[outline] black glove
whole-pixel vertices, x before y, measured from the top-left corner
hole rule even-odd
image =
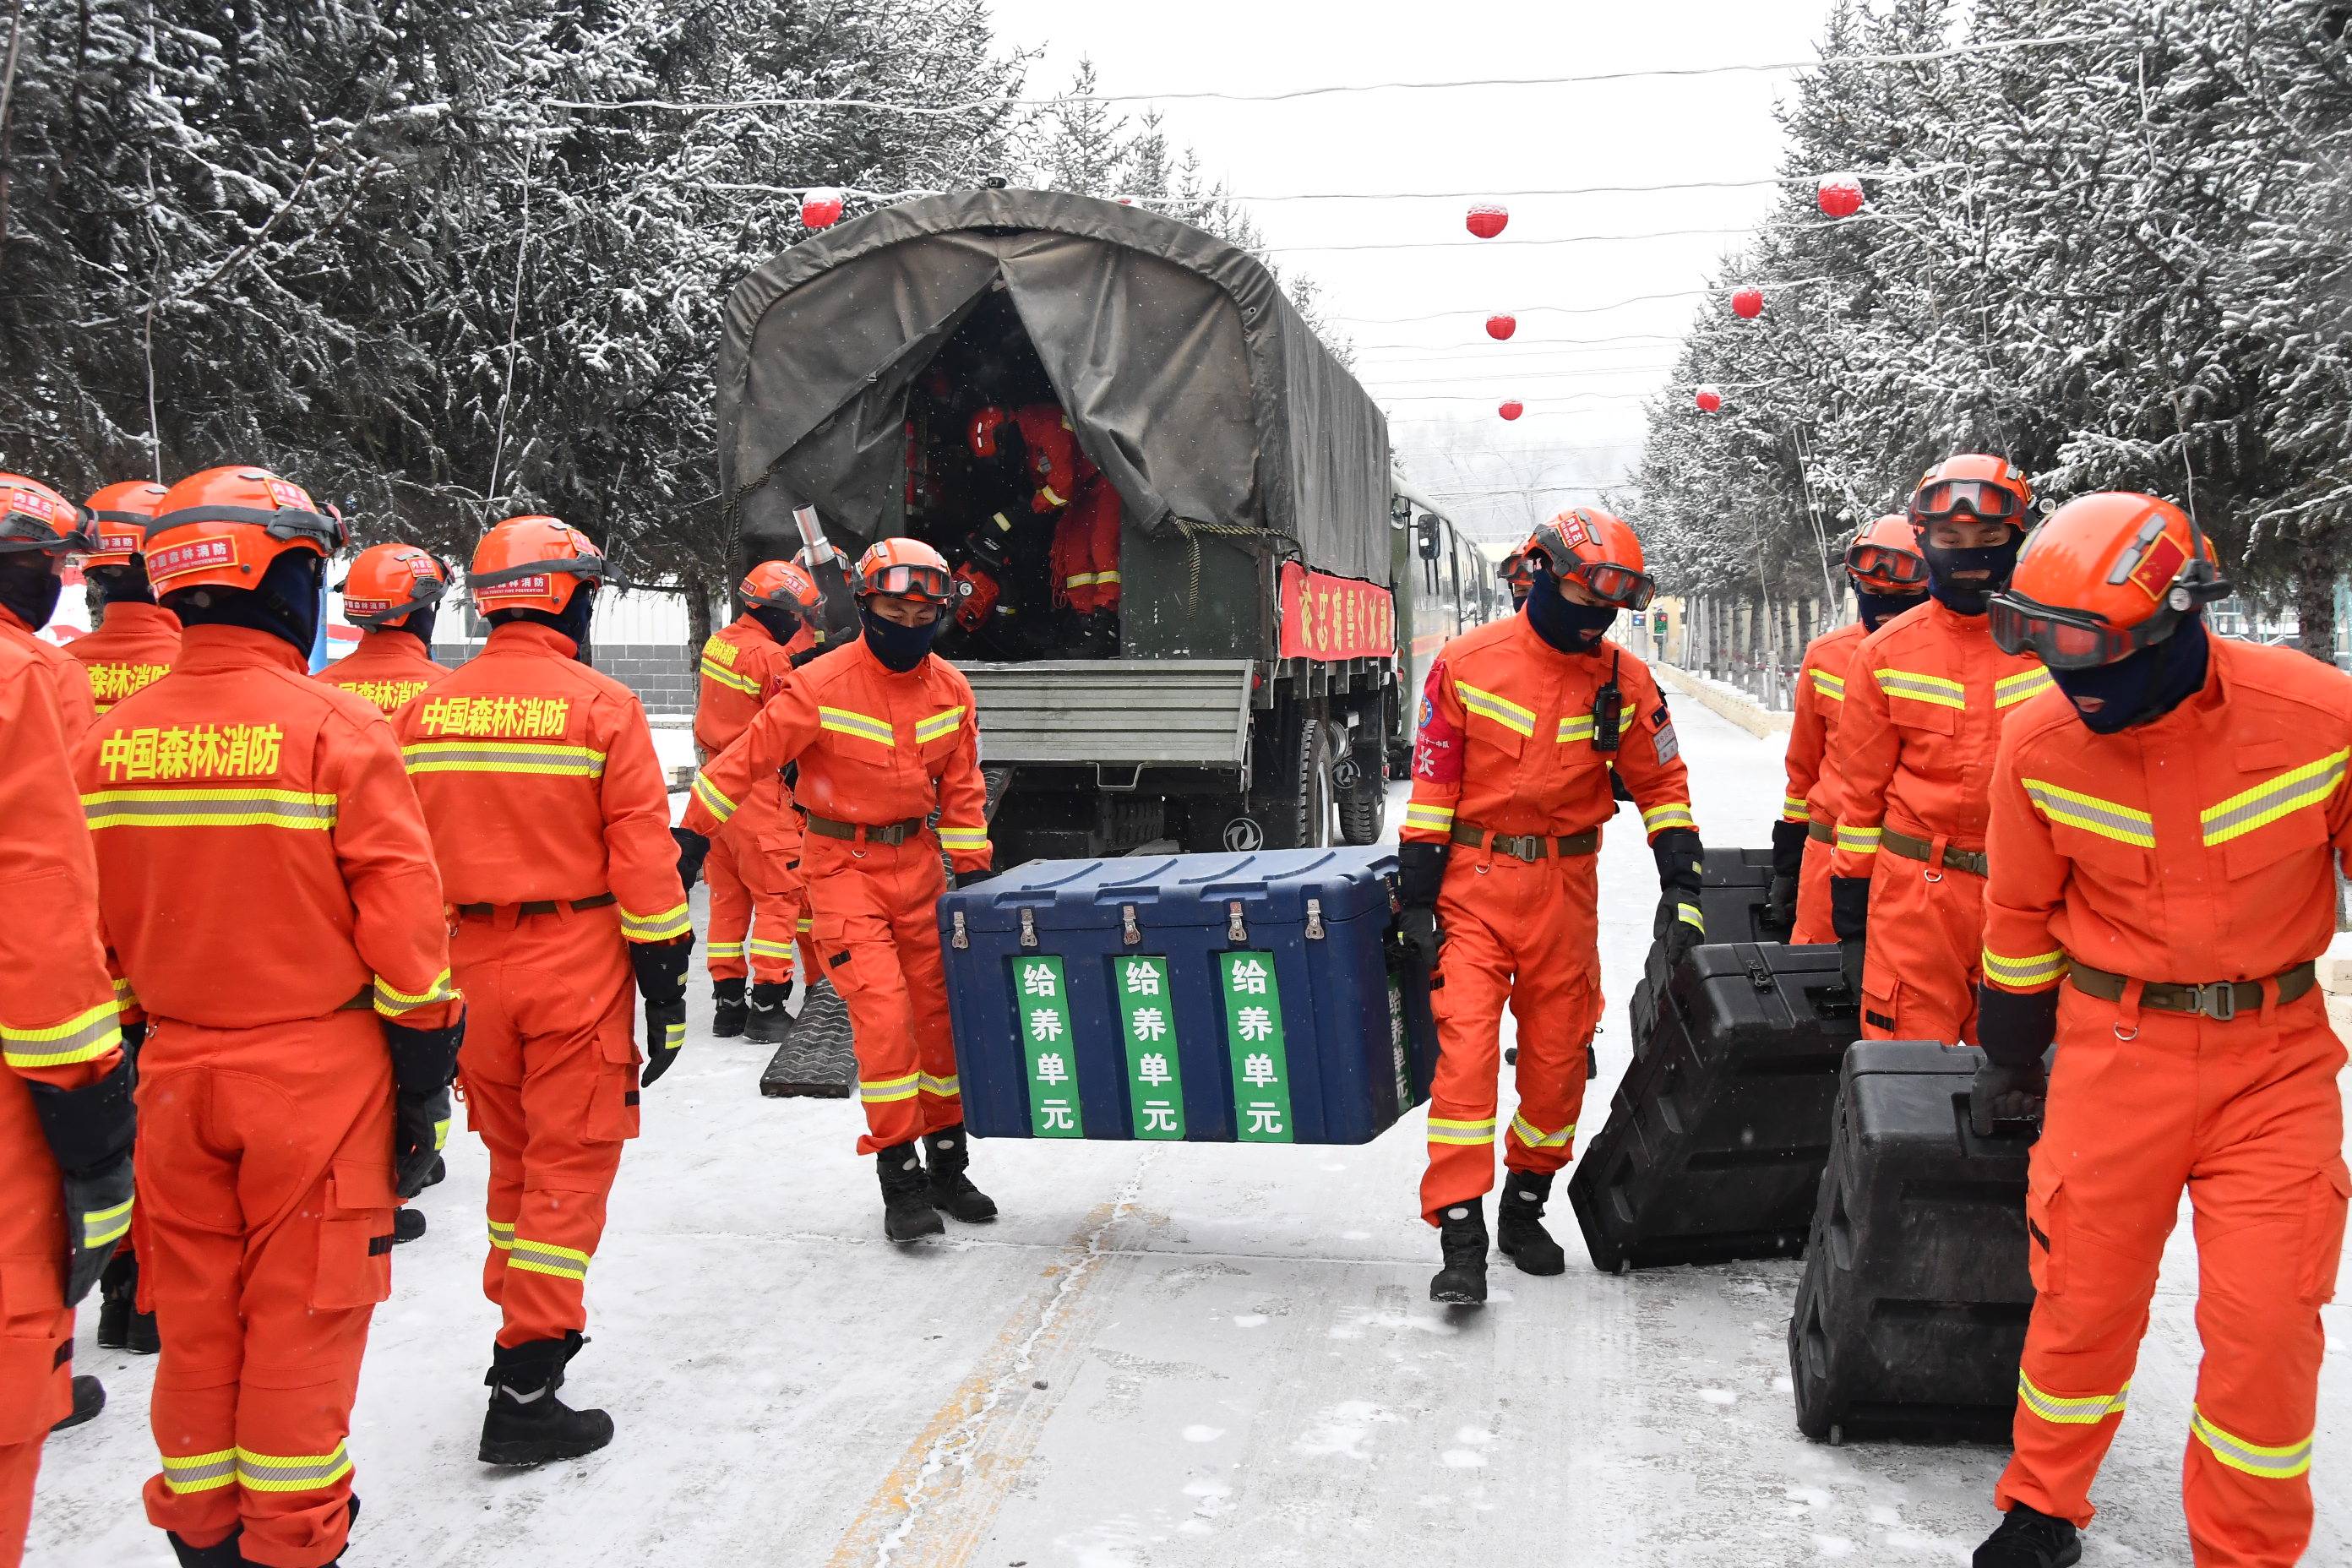
[[[1450,846],[1412,840],[1399,846],[1399,936],[1408,950],[1431,975],[1435,975],[1443,933],[1437,924],[1434,907],[1440,894]]]
[[[1866,878],[1831,878],[1832,925],[1841,945],[1841,965],[1843,980],[1857,1000],[1861,999],[1865,952],[1870,882]]]
[[[951,886],[958,890],[978,886],[995,878],[1000,873],[993,868],[955,871],[952,875]]]
[[[1427,972],[1435,973],[1443,933],[1437,923],[1435,910],[1430,905],[1405,905],[1399,917],[1399,934],[1406,949]]]
[[[1771,830],[1772,869],[1763,919],[1766,926],[1784,930],[1794,925],[1808,826],[1807,822],[1776,821]]]
[[[691,934],[663,942],[629,942],[628,947],[638,991],[646,1003],[666,1005],[683,1001],[686,994],[686,980],[693,942]]]
[[[1009,542],[1013,525],[1001,511],[970,533],[966,541],[967,556],[993,576],[1002,577],[1009,564]]]
[[[646,1060],[639,1077],[640,1087],[651,1085],[666,1072],[685,1043],[686,1006],[682,996],[677,1001],[664,1003],[647,999],[643,1005],[646,1026]]]
[[[709,837],[680,826],[669,829],[678,848],[677,868],[684,889],[689,892],[700,877],[702,866],[710,846]]]
[[[91,1289],[130,1226],[133,1199],[132,1149],[135,1138],[135,1110],[132,1100],[133,1072],[127,1058],[104,1079],[78,1089],[65,1090],[37,1080],[25,1079],[44,1134],[61,1173],[68,1231],[64,1265],[64,1306],[72,1307]]]
[[[2038,1058],[2016,1064],[2006,1064],[1988,1058],[1974,1074],[1970,1088],[1970,1123],[1979,1137],[1992,1137],[2003,1123],[2038,1126],[2042,1116],[2047,1087],[2045,1071]]]
[[[1700,906],[1704,852],[1698,835],[1691,829],[1677,827],[1660,832],[1652,846],[1660,879],[1661,898],[1654,921],[1654,937],[1664,945],[1668,965],[1677,963],[1683,954],[1705,941],[1704,920]]]
[[[123,1052],[135,1067],[139,1053],[149,1032],[149,1024],[142,1022],[122,1022],[120,1026]]]
[[[464,1033],[463,1015],[455,1023],[438,1028],[420,1028],[384,1019],[383,1026],[393,1060],[395,1092],[395,1112],[393,1158],[394,1190],[404,1199],[415,1196],[430,1182],[432,1171],[444,1145],[452,1114],[448,1086],[454,1078]]]

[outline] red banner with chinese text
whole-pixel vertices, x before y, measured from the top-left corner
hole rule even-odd
[[[1280,649],[1282,657],[1323,660],[1391,657],[1394,652],[1395,623],[1391,595],[1378,585],[1359,580],[1312,573],[1295,563],[1285,563],[1281,569]]]

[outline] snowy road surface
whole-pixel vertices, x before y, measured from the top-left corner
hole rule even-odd
[[[1192,1568],[1486,1563],[1510,1556],[1568,1565],[1958,1564],[1994,1521],[1988,1500],[2001,1456],[1987,1449],[1810,1446],[1794,1429],[1783,1338],[1800,1265],[1766,1261],[1608,1278],[1588,1268],[1564,1201],[1552,1219],[1572,1257],[1566,1277],[1536,1280],[1496,1258],[1492,1306],[1452,1316],[1426,1301],[1435,1237],[1414,1215],[1421,1117],[1360,1149],[982,1142],[973,1172],[1007,1217],[908,1253],[881,1243],[871,1163],[852,1159],[856,1105],[758,1098],[764,1048],[707,1038],[708,991],[697,984],[697,1037],[646,1102],[590,1281],[591,1335],[565,1397],[611,1409],[620,1436],[603,1454],[528,1474],[486,1470],[473,1459],[495,1312],[478,1294],[484,1155],[471,1136],[452,1137],[449,1181],[423,1197],[433,1234],[397,1253],[394,1298],[378,1312],[351,1444],[366,1510],[346,1560],[353,1568],[722,1564]],[[2185,1224],[2175,1233],[2127,1416],[2098,1489],[2090,1568],[2187,1562],[2177,1483],[2195,1368],[2193,1247]],[[106,1378],[113,1402],[100,1420],[48,1444],[28,1561],[41,1568],[142,1568],[171,1561],[137,1500],[154,1461],[143,1417],[152,1363],[94,1349],[85,1311],[78,1366]],[[1656,896],[1652,862],[1629,813],[1602,853],[1607,1016],[1587,1128],[1597,1127],[1627,1058],[1624,1016]],[[1779,752],[1685,702],[1679,721],[1709,842],[1762,844],[1780,793]],[[2339,1303],[2324,1381],[2312,1563],[2352,1563],[2352,1381]]]

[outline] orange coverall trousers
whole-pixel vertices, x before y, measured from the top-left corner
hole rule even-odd
[[[800,874],[773,860],[760,843],[740,846],[725,831],[711,839],[703,871],[709,889],[707,969],[713,982],[748,977],[756,983],[786,984],[793,978],[805,894]]]
[[[1428,1163],[1422,1187],[1422,1212],[1435,1226],[1444,1206],[1479,1198],[1494,1187],[1501,1014],[1507,1002],[1517,1029],[1517,1112],[1505,1137],[1505,1163],[1510,1170],[1552,1173],[1569,1163],[1588,1076],[1587,1047],[1599,1019],[1596,857],[1550,858],[1533,863],[1456,846],[1447,866],[1436,910],[1444,936],[1431,1000],[1440,1044],[1429,1111]]]
[[[1881,851],[1872,876],[1864,981],[1862,1034],[1866,1038],[1933,1040],[1948,1044],[1977,1044],[1976,986],[1981,975],[1986,879],[1972,873]]]
[[[42,1444],[53,1425],[69,1413],[73,1313],[63,1305],[64,1210],[59,1173],[37,1118],[30,1092],[12,1072],[0,1075],[0,1568],[17,1568],[29,1520]]]
[[[812,951],[848,1010],[868,1131],[856,1143],[859,1154],[870,1154],[963,1121],[938,926],[937,901],[945,890],[945,874],[936,837],[926,830],[896,846],[807,836],[803,865],[813,906]]]
[[[155,1303],[162,1342],[150,1420],[163,1467],[143,1491],[149,1521],[199,1548],[219,1542],[242,1523],[241,1555],[270,1568],[316,1568],[337,1558],[346,1542],[352,1467],[345,1445],[372,1311],[390,1292],[393,1222],[391,1060],[373,1013],[343,1010],[318,1019],[226,1030],[156,1018],[141,1055],[135,1173],[144,1219],[142,1289]]]
[[[1832,921],[1831,889],[1832,845],[1809,832],[1801,859],[1795,921],[1790,939],[1791,944],[1834,943],[1837,940]]]
[[[605,1223],[608,1197],[625,1141],[638,1133],[638,1059],[633,1029],[636,990],[615,906],[526,915],[508,905],[487,916],[462,915],[450,946],[454,981],[469,1005],[458,1071],[470,1128],[481,1137],[490,1156],[484,1292],[504,1313],[496,1342],[507,1347],[563,1336],[585,1327],[584,1283]]]
[[[2000,1508],[2020,1501],[2081,1525],[2093,1516],[2087,1490],[2121,1420],[2166,1239],[2185,1186],[2194,1211],[2200,1279],[2197,1321],[2203,1350],[2184,1468],[2184,1501],[2197,1568],[2284,1568],[2301,1559],[2314,1520],[2308,1476],[2324,1341],[2318,1308],[2333,1296],[2347,1203],[2338,1074],[2347,1061],[2317,993],[2227,1022],[2095,1000],[2063,984],[2045,1123],[2030,1166],[2029,1253],[2037,1295],[2023,1353],[2013,1457],[1998,1487]]]

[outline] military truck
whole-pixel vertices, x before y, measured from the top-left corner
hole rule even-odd
[[[816,234],[743,279],[730,296],[718,369],[720,492],[746,563],[799,549],[794,509],[813,506],[831,541],[851,555],[877,537],[911,533],[961,563],[972,529],[1010,504],[966,448],[977,409],[1053,402],[1122,504],[1116,658],[953,656],[972,682],[1002,860],[1124,853],[1148,845],[1203,851],[1373,842],[1382,833],[1386,777],[1403,756],[1415,701],[1408,688],[1419,559],[1414,504],[1394,491],[1385,418],[1258,262],[1217,237],[1140,208],[1066,194],[992,188],[911,199]],[[1012,506],[1020,528],[1052,527]]]

